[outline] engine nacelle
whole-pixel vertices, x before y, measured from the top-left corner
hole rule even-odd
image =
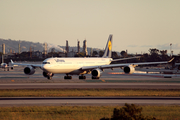
[[[124,71],[126,74],[130,74],[134,73],[135,69],[132,65],[128,65],[130,66],[126,66],[124,67]]]
[[[93,77],[95,77],[99,78],[101,75],[101,74],[103,71],[97,68],[97,69],[92,70],[91,73]]]
[[[24,73],[28,75],[31,75],[35,73],[35,69],[31,66],[26,67],[24,69]]]

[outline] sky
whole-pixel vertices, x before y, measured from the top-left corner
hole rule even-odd
[[[120,52],[125,49],[130,53],[136,54],[137,53],[149,53],[149,48],[156,48],[160,50],[167,50],[170,54],[170,45],[171,43],[174,54],[180,54],[180,0],[0,0],[0,38],[4,39],[23,40],[43,43],[45,42],[65,46],[68,39],[69,43],[69,46],[77,46],[77,40],[79,40],[82,47],[83,45],[83,40],[87,39],[87,45],[88,47],[104,49],[108,38],[109,34],[113,34],[112,50]]]

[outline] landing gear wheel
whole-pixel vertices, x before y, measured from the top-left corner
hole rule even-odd
[[[86,79],[86,76],[79,76],[79,79]]]
[[[47,76],[47,77],[50,81],[52,78],[52,76]]]
[[[72,79],[72,76],[64,76],[64,79]]]
[[[99,79],[99,77],[93,76],[92,75],[92,79]]]

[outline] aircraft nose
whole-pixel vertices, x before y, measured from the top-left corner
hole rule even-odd
[[[48,69],[48,65],[44,64],[42,65],[42,69],[44,69],[44,70]]]

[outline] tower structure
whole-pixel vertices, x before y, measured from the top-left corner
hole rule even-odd
[[[2,63],[4,63],[4,59],[5,51],[5,44],[3,42],[2,47]]]
[[[80,53],[80,41],[78,41],[77,46],[77,53]]]
[[[69,52],[68,40],[66,40],[66,53],[70,53]]]
[[[9,53],[12,53],[12,48],[10,48],[9,51]]]
[[[83,51],[85,54],[86,57],[88,55],[87,50],[87,44],[86,46],[87,42],[85,39],[83,42]]]
[[[42,44],[44,45],[44,57],[46,57],[47,53],[47,43]]]
[[[3,42],[2,47],[2,53],[4,56],[5,52],[5,44]]]

